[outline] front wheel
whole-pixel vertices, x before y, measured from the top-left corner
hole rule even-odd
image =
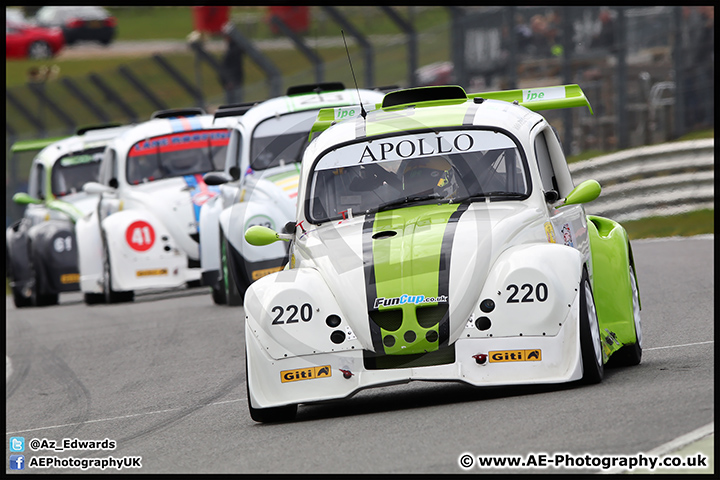
[[[103,292],[105,303],[109,304],[123,302],[129,302],[134,300],[134,291],[117,291],[113,290],[112,283],[111,267],[108,248],[105,247],[103,266]]]
[[[41,41],[36,41],[31,44],[28,49],[28,57],[31,59],[46,59],[52,57],[52,50],[50,46],[47,42]]]
[[[230,306],[238,306],[243,305],[244,295],[247,287],[237,283],[235,280],[238,276],[236,267],[231,257],[231,246],[221,230],[220,234],[221,248],[221,258],[220,281],[224,293],[226,304]]]
[[[44,293],[40,292],[40,278],[39,273],[31,260],[30,265],[33,280],[31,288],[31,294],[30,301],[33,306],[50,306],[58,304],[59,297],[59,293]]]
[[[604,374],[604,368],[602,350],[602,341],[599,326],[592,290],[589,281],[587,272],[584,268],[580,284],[580,341],[583,369],[583,373],[582,382],[588,384],[596,384],[602,381]]]
[[[287,422],[293,421],[296,417],[298,405],[294,404],[279,407],[263,408],[253,408],[249,388],[249,382],[247,360],[247,351],[246,353],[246,387],[248,407],[252,420],[262,423]]]
[[[632,296],[633,318],[636,342],[632,344],[625,345],[611,356],[609,363],[612,366],[632,366],[640,364],[642,356],[642,331],[640,314],[639,295],[633,267],[630,264],[629,273],[632,292]]]

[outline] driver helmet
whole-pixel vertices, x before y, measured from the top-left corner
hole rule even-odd
[[[408,161],[403,171],[403,189],[406,193],[415,194],[419,194],[431,191],[438,195],[442,199],[452,198],[457,192],[458,186],[451,163],[443,157],[434,156],[414,159]]]

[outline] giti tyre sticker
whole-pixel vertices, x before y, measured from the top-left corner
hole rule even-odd
[[[153,227],[145,221],[140,220],[132,223],[126,230],[126,240],[129,246],[135,251],[142,252],[149,250],[153,245],[155,241],[155,233]]]
[[[499,351],[492,351],[488,352],[489,362],[492,363],[515,362],[536,361],[542,361],[542,354],[540,349],[527,349],[525,350]]]

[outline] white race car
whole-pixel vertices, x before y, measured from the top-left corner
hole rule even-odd
[[[463,382],[476,386],[601,382],[606,364],[635,365],[641,360],[640,302],[629,239],[623,227],[612,220],[585,214],[583,205],[600,195],[600,185],[592,179],[574,186],[557,134],[538,110],[590,105],[578,85],[552,87],[468,94],[459,86],[424,87],[387,93],[378,109],[332,125],[338,109],[322,110],[314,129],[325,130],[306,148],[300,174],[296,228],[285,234],[258,225],[248,229],[245,238],[255,246],[290,240],[290,261],[284,270],[263,277],[249,286],[244,299],[246,363],[249,411],[255,421],[293,420],[299,404],[346,398],[362,389],[417,380]]]
[[[154,113],[151,120],[140,124],[114,139],[104,151],[98,182],[89,182],[83,187],[86,192],[100,195],[97,209],[75,223],[79,256],[80,286],[87,304],[132,300],[136,290],[200,285],[198,218],[200,207],[217,194],[217,187],[209,187],[204,183],[202,174],[222,168],[229,138],[228,125],[234,122],[230,119],[215,120],[200,109],[173,109]]]
[[[97,198],[82,191],[82,186],[87,182],[97,179],[101,156],[108,142],[132,126],[104,125],[81,128],[73,136],[60,140],[26,140],[15,143],[11,148],[12,152],[40,150],[32,162],[28,184],[28,193],[19,192],[12,198],[17,204],[27,205],[23,218],[12,224],[6,231],[6,255],[8,277],[16,308],[57,304],[60,292],[75,291],[79,289],[78,263],[74,230],[74,222],[96,208]]]
[[[251,283],[265,275],[280,270],[287,261],[287,245],[276,244],[259,248],[248,245],[243,238],[245,230],[252,225],[262,225],[274,229],[281,229],[295,218],[298,178],[301,158],[308,141],[311,128],[321,108],[352,106],[360,102],[372,104],[382,101],[383,93],[379,90],[359,89],[346,89],[340,82],[290,87],[285,96],[267,100],[254,106],[238,119],[232,131],[224,172],[212,172],[205,177],[207,184],[220,185],[221,194],[204,204],[200,213],[200,243],[203,284],[211,286],[215,304],[241,305],[245,291]],[[238,110],[229,107],[226,114],[237,115]],[[354,115],[352,108],[338,114]],[[224,115],[222,108],[215,116]]]

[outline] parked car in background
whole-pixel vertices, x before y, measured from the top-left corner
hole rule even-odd
[[[45,6],[38,10],[34,20],[40,26],[61,28],[67,45],[72,45],[78,41],[92,41],[107,45],[111,43],[115,36],[117,24],[116,19],[105,9],[99,6]]]
[[[20,21],[17,16],[13,16],[6,19],[6,59],[39,59],[50,58],[58,54],[63,48],[65,44],[65,39],[61,29],[53,27],[49,28],[33,25],[29,23]]]
[[[12,145],[11,151],[40,151],[32,161],[27,192],[15,193],[13,202],[26,206],[24,216],[6,229],[6,275],[9,280],[14,302],[17,308],[58,304],[59,293],[79,290],[79,278],[74,227],[74,222],[96,208],[98,197],[87,194],[81,190],[85,183],[96,180],[102,154],[108,141],[131,127],[112,124],[80,129],[76,135],[63,139],[23,140]]]

